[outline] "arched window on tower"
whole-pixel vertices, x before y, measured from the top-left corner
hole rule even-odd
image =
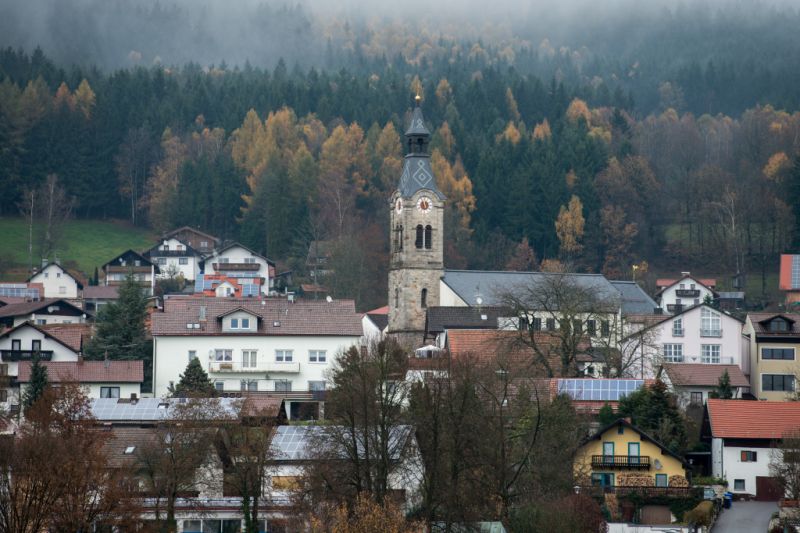
[[[424,237],[424,248],[427,249],[431,249],[432,247],[432,229],[431,225],[427,225],[425,228]]]
[[[404,237],[403,224],[399,225],[399,251],[403,251],[403,243]]]
[[[394,242],[394,251],[399,252],[403,250],[403,227],[401,224],[397,224],[395,229]]]
[[[416,233],[415,248],[419,249],[423,248],[424,244],[424,229],[422,225],[417,225],[416,229]]]
[[[421,307],[423,308],[427,308],[427,295],[428,291],[426,287],[421,290]]]

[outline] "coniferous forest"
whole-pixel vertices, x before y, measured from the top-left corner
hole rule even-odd
[[[88,0],[56,6],[33,28],[19,22],[45,2],[9,2],[0,17],[0,216],[20,216],[36,188],[54,179],[79,219],[122,219],[158,232],[188,224],[263,252],[282,266],[302,274],[311,240],[334,241],[332,293],[355,298],[362,309],[384,304],[388,248],[388,198],[398,182],[403,154],[402,136],[417,93],[432,135],[432,165],[448,202],[445,263],[449,268],[516,269],[554,268],[554,263],[628,279],[634,264],[667,270],[711,268],[721,279],[744,273],[763,278],[777,267],[777,254],[800,245],[800,11],[791,4],[720,2],[700,6],[615,4],[605,13],[586,4],[581,18],[535,8],[487,14],[450,15],[442,5],[427,15],[425,5],[396,6],[383,15],[345,6],[336,12],[317,4],[252,4],[222,13],[210,3],[166,2],[110,3]]]

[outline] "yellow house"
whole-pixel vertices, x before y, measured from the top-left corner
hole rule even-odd
[[[578,450],[574,465],[578,484],[608,487],[648,486],[653,487],[688,487],[686,476],[687,465],[684,460],[625,419],[619,419],[600,430],[588,439]]]
[[[798,357],[800,353],[800,314],[792,313],[751,313],[747,315],[743,332],[750,340],[750,391],[758,400],[779,401],[787,401],[795,397],[796,385],[796,377],[800,372]]]

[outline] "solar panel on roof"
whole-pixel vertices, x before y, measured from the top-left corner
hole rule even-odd
[[[573,400],[610,401],[617,401],[641,388],[644,384],[644,380],[624,379],[559,379],[557,383],[558,392],[561,394],[568,394]]]

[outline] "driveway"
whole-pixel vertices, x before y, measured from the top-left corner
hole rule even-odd
[[[723,510],[713,529],[713,533],[766,533],[769,522],[772,515],[778,508],[776,502],[738,501],[734,501],[731,509],[723,509]]]

